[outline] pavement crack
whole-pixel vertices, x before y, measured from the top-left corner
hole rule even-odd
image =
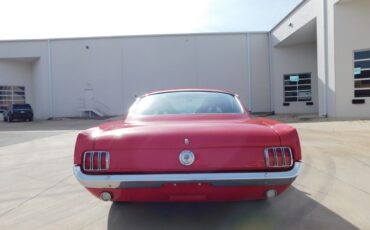
[[[6,216],[8,214],[22,206],[32,200],[36,198],[42,194],[54,188],[65,180],[72,176],[73,175],[69,175],[65,177],[64,177],[51,186],[43,190],[31,197],[18,204],[18,205],[0,214],[0,217]]]
[[[341,182],[351,187],[368,195],[370,195],[370,193],[369,192],[358,187],[338,177],[334,175],[329,174],[323,170],[318,168],[318,167],[315,166],[306,162],[306,165],[308,165],[313,168],[314,168],[318,171],[324,174]]]

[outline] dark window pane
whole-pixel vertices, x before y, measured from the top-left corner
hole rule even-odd
[[[301,97],[297,100],[300,101],[311,101],[311,97]]]
[[[370,58],[370,50],[366,50],[368,51],[361,51],[355,52],[354,57],[355,55],[355,60],[358,59],[365,59]]]
[[[5,95],[11,96],[11,91],[0,91],[0,96],[3,95],[4,95],[7,96]]]
[[[301,90],[311,90],[311,85],[305,85],[301,86],[298,86],[298,89]]]
[[[300,74],[300,80],[306,79],[310,79],[311,78],[310,74]]]
[[[285,96],[297,96],[297,92],[285,92]]]
[[[296,91],[297,89],[297,87],[295,86],[287,86],[286,88],[285,86],[285,91]]]
[[[284,75],[284,80],[290,80],[290,75]]]
[[[367,61],[356,61],[355,64],[355,68],[370,68],[370,62],[369,60]]]
[[[366,78],[370,78],[370,70],[364,70],[366,71],[361,71],[361,72],[360,74],[356,74],[353,76],[357,79]]]
[[[14,92],[14,95],[17,95],[21,96],[25,95],[24,91],[22,92]]]
[[[0,100],[10,100],[13,98],[10,96],[0,96]]]
[[[300,79],[299,84],[311,84],[311,79],[307,79],[305,80],[301,80]]]
[[[18,105],[16,104],[22,105],[26,102],[24,101],[13,101],[13,105]],[[22,108],[25,109],[29,109],[27,108]],[[19,109],[19,108],[18,107],[18,109]]]
[[[370,90],[355,90],[355,97],[370,97]]]
[[[285,84],[287,86],[293,85],[297,85],[297,82],[295,81],[286,81]]]
[[[13,96],[13,99],[16,100],[25,100],[25,96]]]
[[[297,101],[297,97],[286,97],[285,100],[285,102],[292,102]]]
[[[24,91],[25,89],[25,87],[21,86],[13,86],[13,90],[16,91]]]
[[[11,87],[9,86],[0,86],[0,90],[11,90]]]
[[[355,88],[370,88],[370,80],[356,80],[355,83]]]

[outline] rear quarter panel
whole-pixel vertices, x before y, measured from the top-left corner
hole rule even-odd
[[[287,124],[281,123],[279,121],[261,118],[256,118],[258,119],[254,119],[255,121],[268,126],[272,128],[279,136],[281,144],[281,146],[286,146],[291,147],[294,155],[294,160],[297,161],[301,161],[302,159],[301,147],[300,142],[299,136],[297,130],[293,127]]]

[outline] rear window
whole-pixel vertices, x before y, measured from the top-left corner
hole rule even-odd
[[[191,92],[176,92],[162,93],[146,96],[140,99],[131,107],[130,112],[131,115],[154,115],[177,114],[237,114],[244,113],[237,99],[231,94],[215,92],[203,92],[193,91]]]
[[[15,104],[14,106],[13,104],[13,109],[25,109],[30,110],[31,108],[32,107],[28,104]]]

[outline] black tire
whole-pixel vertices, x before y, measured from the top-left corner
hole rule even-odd
[[[7,122],[7,118],[4,116],[3,117],[3,121],[6,122]]]
[[[8,122],[12,122],[13,121],[12,117],[8,117]]]
[[[33,117],[32,117],[27,120],[30,122],[34,121],[33,120]]]

